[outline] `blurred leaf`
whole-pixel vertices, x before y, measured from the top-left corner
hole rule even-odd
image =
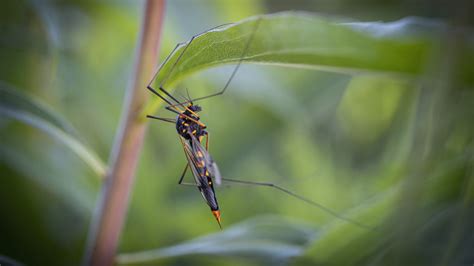
[[[315,232],[305,225],[289,222],[275,216],[271,216],[260,218],[252,219],[233,226],[218,233],[199,238],[177,245],[165,248],[119,255],[116,261],[120,264],[143,263],[152,263],[167,258],[194,255],[202,255],[244,257],[270,262],[280,262],[299,255],[303,252],[305,246],[314,236]]]
[[[64,120],[47,108],[38,102],[30,96],[20,93],[19,90],[13,88],[4,83],[0,83],[0,113],[5,116],[19,121],[34,127],[44,132],[64,144],[79,156],[99,177],[105,176],[106,166],[94,152],[86,147],[77,137],[72,127]]]
[[[12,259],[8,257],[1,255],[0,256],[0,265],[5,266],[20,266],[25,264],[19,263],[19,262]]]
[[[342,221],[337,221],[333,223],[316,238],[302,256],[298,260],[304,264],[311,260],[311,264],[325,264],[329,262],[339,261],[334,265],[346,265],[355,261],[373,251],[377,247],[366,244],[373,240],[382,238],[388,232],[382,228],[378,227],[373,230],[367,230]],[[351,219],[365,222],[369,220],[372,225],[381,225],[389,216],[397,202],[398,191],[399,187],[396,187],[384,192],[373,198],[373,201],[354,210],[351,215]],[[345,254],[342,258],[339,254]]]
[[[352,139],[360,143],[366,144],[376,140],[389,129],[389,126],[392,122],[398,108],[400,104],[400,100],[406,90],[410,88],[407,83],[399,79],[390,79],[385,77],[360,75],[354,77],[348,85],[341,103],[338,108],[337,115],[339,125],[341,126],[348,138]],[[371,116],[374,112],[378,116]]]

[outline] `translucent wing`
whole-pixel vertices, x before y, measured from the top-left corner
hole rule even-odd
[[[196,183],[200,192],[212,211],[216,211],[219,210],[218,204],[213,186],[213,180],[214,176],[206,162],[205,155],[206,154],[208,155],[207,151],[201,147],[203,150],[197,150],[192,147],[197,145],[202,146],[199,142],[195,143],[191,140],[188,141],[182,138],[180,138],[184,148],[185,154],[187,159]]]
[[[207,170],[209,171],[211,176],[215,181],[216,184],[219,185],[222,183],[222,178],[219,170],[217,165],[204,147],[203,148],[201,144],[197,139],[197,138],[192,135],[191,136],[191,140],[193,153],[202,157],[206,166]]]

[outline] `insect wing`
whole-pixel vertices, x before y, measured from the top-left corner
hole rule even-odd
[[[191,135],[192,149],[194,154],[200,156],[198,157],[202,158],[210,175],[214,180],[217,185],[219,185],[222,183],[222,179],[218,166],[207,151],[207,150],[203,148],[201,144],[197,139],[196,137],[192,136]]]
[[[193,151],[192,147],[186,140],[182,140],[186,157],[188,159],[188,163],[190,167],[196,182],[201,193],[203,197],[211,209],[212,210],[219,210],[219,209],[214,189],[212,183],[212,176],[206,176],[207,167],[203,158],[199,158]]]

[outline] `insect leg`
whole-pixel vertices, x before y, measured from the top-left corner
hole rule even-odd
[[[171,56],[180,46],[184,44],[185,43],[178,43],[174,48],[168,55],[163,62],[162,62],[147,86],[148,87],[150,87],[153,82],[167,61],[169,61],[169,60]]]
[[[160,83],[160,88],[164,84],[170,76],[174,70],[176,66],[183,56],[193,41],[194,39],[207,32],[221,27],[224,26],[232,24],[233,23],[227,23],[212,28],[191,37],[191,38],[183,49],[183,50],[178,57],[171,67],[168,73],[167,74]],[[184,44],[185,43],[179,43],[168,57],[170,57],[175,51],[178,47]],[[162,67],[160,67],[159,71],[156,73],[153,79],[157,76]],[[164,65],[163,63],[162,66]]]
[[[217,96],[224,94],[226,90],[236,74],[242,63],[247,53],[251,43],[257,30],[259,26],[261,21],[261,17],[255,21],[256,24],[244,48],[239,60],[237,64],[223,88],[219,91],[215,93],[206,96],[200,97],[184,102],[176,104],[175,105],[201,100]]]
[[[169,105],[173,105],[173,107],[171,108],[165,108],[168,110],[177,114],[179,114],[183,111],[180,110],[167,99],[163,96],[160,94],[154,89],[149,85],[148,84],[147,89],[160,98]]]
[[[174,48],[172,51],[166,58],[155,73],[154,75],[147,86],[148,91],[149,90],[160,98],[167,103],[167,104],[172,105],[172,103],[161,95],[154,89],[151,86],[153,82],[162,69],[166,62],[168,62],[171,56],[180,46],[184,44],[185,43],[178,43]],[[175,110],[178,108],[175,108],[171,109],[167,109],[171,111],[179,114],[180,112],[180,110]],[[164,91],[161,87],[161,83],[160,86],[160,90]],[[168,96],[168,94],[165,90],[165,94],[167,94]]]
[[[151,86],[147,86],[147,89],[167,103],[170,104],[164,108],[179,115],[183,115],[185,116],[194,122],[198,123],[201,126],[205,127],[205,125],[189,116],[184,114],[185,113],[176,106],[178,105],[174,105],[167,99],[153,88]],[[167,92],[161,87],[160,88],[161,92],[162,91],[171,98],[177,101],[176,99]],[[183,107],[192,113],[194,113],[194,112],[185,106],[181,105]]]
[[[184,170],[183,171],[178,183],[179,184],[181,184],[184,178],[186,173],[189,166],[189,164],[187,163]]]
[[[206,145],[206,150],[209,151],[209,132],[206,131],[206,135],[205,133],[206,138],[206,142],[205,147]]]
[[[180,102],[162,87],[173,72],[177,65],[193,41],[194,39],[207,32],[218,28],[232,23],[226,23],[228,24],[223,24],[212,28],[199,34],[192,36],[192,37],[183,49],[183,50],[179,55],[162,81],[160,82],[159,89],[161,91],[170,98],[176,102],[176,104],[171,103],[168,99],[166,99],[155,90],[151,86],[154,80],[162,69],[165,63],[168,62],[171,57],[178,48],[185,43],[178,43],[175,47],[165,60],[161,65],[157,71],[148,85],[147,88],[167,103],[169,105],[165,108],[169,110],[175,112],[175,111],[169,109],[171,108],[176,110],[177,108],[178,105],[192,112],[192,111],[187,108],[183,104],[189,102],[187,101],[182,103]],[[177,110],[181,112],[180,110]]]
[[[167,118],[158,117],[150,115],[147,115],[147,118],[155,119],[158,120],[171,123],[175,124],[176,122],[176,120],[175,119]]]
[[[189,116],[184,114],[185,113],[176,106],[178,105],[174,105],[167,99],[153,88],[151,86],[147,86],[147,89],[151,91],[152,93],[156,95],[164,101],[169,104],[169,105],[165,107],[166,109],[179,115],[183,115],[190,119],[191,120],[199,124],[199,125],[204,127],[205,125]],[[177,101],[174,97],[167,92],[161,87],[160,86],[160,90],[174,100]],[[187,107],[181,104],[181,106],[192,113],[195,113]]]
[[[189,164],[186,164],[186,166],[179,180],[178,184],[181,185],[189,186],[198,187],[198,185],[194,183],[183,182],[185,176],[188,168],[189,166]]]
[[[324,211],[328,213],[333,216],[350,223],[362,228],[370,230],[377,230],[377,228],[367,225],[361,223],[344,216],[343,216],[336,212],[323,205],[313,201],[309,199],[299,195],[287,189],[272,183],[264,182],[246,181],[226,178],[222,178],[223,182],[224,181],[246,185],[253,185],[258,186],[271,187],[293,197],[303,201]]]

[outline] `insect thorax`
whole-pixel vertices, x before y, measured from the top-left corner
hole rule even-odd
[[[190,114],[185,114],[188,116],[179,115],[177,116],[176,123],[176,129],[179,135],[186,139],[190,139],[191,138],[189,134],[193,134],[196,138],[201,139],[199,138],[205,135],[206,135],[205,127],[204,127],[195,121],[199,121],[199,117],[194,116]]]

